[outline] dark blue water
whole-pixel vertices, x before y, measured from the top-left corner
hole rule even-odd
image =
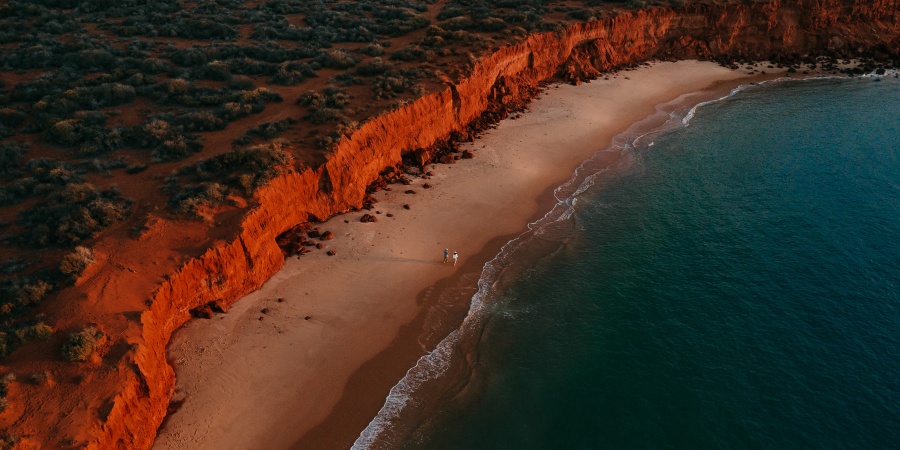
[[[477,328],[457,345],[455,361],[442,377],[456,379],[430,388],[446,393],[405,420],[414,424],[401,440],[408,449],[589,449],[662,448],[703,449],[898,448],[900,439],[900,82],[889,79],[786,82],[751,88],[728,99],[700,108],[689,126],[645,139],[633,150],[632,162],[577,197],[572,218],[548,226],[546,236],[531,238],[531,261],[519,261],[493,285]]]

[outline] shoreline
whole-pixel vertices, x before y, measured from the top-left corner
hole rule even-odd
[[[423,179],[415,179],[412,186],[393,185],[393,191],[376,193],[377,224],[358,223],[363,212],[341,215],[317,226],[333,232],[337,239],[324,243],[338,255],[329,258],[321,250],[290,261],[260,289],[234,305],[230,312],[207,321],[193,321],[175,334],[169,347],[169,356],[177,370],[177,389],[172,403],[182,402],[179,410],[169,415],[157,438],[156,448],[210,448],[265,443],[270,447],[285,448],[299,444],[305,448],[348,447],[380,409],[388,392],[421,355],[433,348],[464,317],[482,266],[496,254],[501,246],[554,203],[553,190],[568,179],[581,163],[609,145],[612,138],[654,113],[655,107],[686,94],[774,77],[753,76],[706,62],[686,61],[654,64],[577,87],[565,85],[548,86],[530,105],[530,112],[515,120],[508,119],[463,148],[475,149],[475,159],[437,167],[432,189],[423,189]],[[440,262],[443,247],[460,251],[461,263],[456,270]],[[485,223],[484,217],[504,217],[503,222]],[[402,193],[412,188],[416,195]]]

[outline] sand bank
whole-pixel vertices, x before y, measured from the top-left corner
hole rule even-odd
[[[612,137],[653,113],[656,105],[674,100],[685,94],[713,88],[719,91],[751,79],[744,71],[733,71],[708,62],[685,61],[674,63],[658,63],[579,86],[560,85],[548,88],[521,118],[504,121],[467,147],[475,150],[475,159],[435,166],[432,180],[415,179],[411,186],[394,185],[391,192],[377,192],[376,197],[377,223],[359,223],[362,212],[335,217],[318,227],[332,231],[337,238],[324,244],[337,255],[328,257],[323,249],[288,261],[283,268],[258,291],[237,302],[229,313],[207,320],[194,320],[176,334],[168,351],[177,373],[176,401],[181,404],[161,428],[155,449],[277,448],[347,448],[379,410],[389,390],[417,359],[448,333],[448,317],[462,319],[482,265],[529,222],[547,210],[552,188],[567,180],[580,163],[609,144]],[[440,262],[444,248],[460,252],[460,262],[456,267]]]

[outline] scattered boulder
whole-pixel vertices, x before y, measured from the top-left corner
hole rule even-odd
[[[213,300],[203,305],[190,310],[191,316],[197,318],[211,319],[215,313],[226,313],[229,309],[225,302],[221,300]]]
[[[370,214],[365,214],[361,217],[360,222],[366,223],[370,223],[378,221],[376,217]]]
[[[386,216],[389,217],[393,217],[393,214],[391,213],[387,213]]]
[[[432,185],[428,183],[424,183],[422,187],[426,189],[428,189],[432,187]]]
[[[283,298],[279,298],[278,297],[277,302],[282,303],[286,300]]]
[[[413,190],[409,189],[404,192],[406,194],[414,194],[417,193]]]
[[[190,311],[191,316],[195,318],[210,319],[213,317],[214,313],[212,309],[211,309],[209,305],[204,305],[199,307],[192,309]]]
[[[403,208],[407,210],[411,209],[409,204],[405,204],[404,203]]]
[[[474,154],[472,151],[468,150],[464,150],[462,153],[462,158],[465,159],[470,159],[474,158]]]
[[[270,308],[263,308],[260,312],[263,314],[268,314],[270,310],[268,309]]]
[[[230,307],[222,300],[214,300],[207,303],[213,312],[220,313],[227,313]]]
[[[316,246],[317,249],[321,249],[325,246],[321,243],[317,243]]]
[[[320,236],[321,235],[318,229],[314,229],[307,232],[307,236],[310,238],[315,238]]]
[[[327,255],[330,256],[335,256],[336,254],[337,253],[333,250],[329,250],[328,252],[327,250]]]
[[[334,239],[334,235],[333,232],[329,231],[326,231],[321,235],[320,239],[324,241],[326,240],[330,240]]]

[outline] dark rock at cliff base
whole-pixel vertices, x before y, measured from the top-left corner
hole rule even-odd
[[[321,236],[320,239],[324,241],[325,240],[330,240],[334,239],[334,235],[333,232],[329,231],[325,231]]]
[[[337,253],[333,250],[329,250],[328,252],[327,250],[327,255],[330,256],[335,256],[336,254]]]
[[[428,183],[424,183],[422,187],[426,189],[428,189],[432,187],[432,185]]]
[[[446,155],[442,155],[439,159],[439,162],[445,164],[450,164],[454,162],[454,160],[453,156],[449,154],[444,154]]]
[[[370,214],[365,214],[361,217],[360,222],[367,223],[376,222],[377,218],[374,216]]]
[[[315,238],[320,236],[320,232],[316,229],[315,229],[307,232],[307,236],[310,238]]]
[[[221,300],[215,300],[207,303],[207,305],[213,312],[218,313],[227,313],[230,307],[228,304]]]
[[[317,243],[316,246],[317,249],[321,249],[325,247],[324,246],[322,243]]]
[[[195,318],[211,319],[213,317],[214,313],[211,308],[207,304],[202,306],[198,307],[191,310],[190,311],[191,316]]]
[[[464,150],[462,153],[461,157],[464,159],[470,159],[474,158],[474,154],[472,151],[468,150]]]

